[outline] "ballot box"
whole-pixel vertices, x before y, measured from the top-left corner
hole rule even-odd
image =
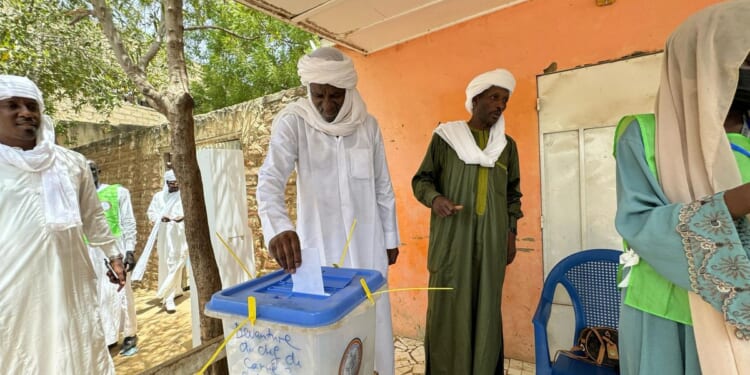
[[[281,270],[215,293],[205,308],[206,315],[222,319],[225,338],[237,327],[242,326],[227,343],[226,349],[230,373],[234,375],[255,374],[281,375],[288,374],[334,375],[339,374],[373,374],[375,339],[375,305],[380,297],[376,294],[369,300],[361,279],[373,293],[385,287],[386,281],[377,270],[322,267],[323,280],[325,295],[304,294],[292,292],[292,276]],[[248,295],[255,298],[255,325],[245,322],[248,318]]]

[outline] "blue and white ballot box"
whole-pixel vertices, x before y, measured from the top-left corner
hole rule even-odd
[[[225,347],[231,375],[258,374],[278,375],[287,374],[341,375],[374,374],[375,316],[375,305],[369,301],[360,280],[363,279],[372,292],[385,287],[385,280],[379,272],[374,270],[322,267],[324,290],[327,295],[318,295],[293,293],[291,275],[278,271],[218,292],[214,294],[205,309],[206,315],[222,319],[225,336],[248,319],[248,296],[256,297],[256,324],[245,323]]]

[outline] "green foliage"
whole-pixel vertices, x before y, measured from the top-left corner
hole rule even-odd
[[[0,73],[24,75],[35,81],[45,95],[48,108],[66,98],[75,109],[87,104],[103,111],[110,110],[124,99],[145,104],[135,85],[128,79],[116,59],[96,19],[87,14],[91,7],[87,0],[1,0],[0,6]],[[297,60],[310,49],[310,41],[317,41],[317,37],[233,1],[225,0],[186,0],[184,17],[186,29],[185,40],[192,94],[196,103],[196,113],[204,113],[299,85],[296,69]],[[160,1],[136,0],[109,0],[115,22],[131,59],[136,62],[147,52],[156,35],[163,10]],[[150,83],[159,90],[166,88],[168,75],[164,45],[145,70]]]
[[[318,41],[315,36],[233,1],[211,0],[195,0],[186,6],[186,27],[205,25],[221,27],[235,34],[216,29],[201,29],[186,31],[187,52],[200,67],[200,76],[191,78],[191,91],[196,103],[196,113],[203,113],[228,106],[299,85],[296,66],[298,59],[310,49],[310,41]]]
[[[109,110],[128,94],[132,94],[134,89],[116,62],[109,46],[96,23],[84,16],[76,24],[70,24],[80,13],[75,11],[79,7],[74,2],[17,0],[3,0],[0,4],[0,70],[4,74],[13,74],[27,76],[39,86],[44,95],[49,112],[54,111],[54,104],[66,98],[75,109],[87,103],[100,110]]]

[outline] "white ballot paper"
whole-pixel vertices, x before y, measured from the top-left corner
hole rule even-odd
[[[293,287],[292,290],[295,293],[302,293],[318,295],[327,295],[324,291],[322,272],[318,249],[313,248],[301,249],[302,262],[301,265],[292,276]]]

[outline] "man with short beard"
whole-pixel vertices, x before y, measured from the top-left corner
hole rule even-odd
[[[376,119],[370,115],[356,87],[357,74],[351,59],[333,47],[322,47],[304,56],[298,62],[298,70],[302,83],[308,87],[308,97],[289,104],[274,120],[268,154],[259,172],[257,190],[258,210],[267,247],[271,255],[287,272],[294,272],[301,264],[301,248],[318,248],[320,258],[326,266],[339,263],[346,245],[348,231],[355,219],[357,223],[350,242],[349,250],[340,266],[378,270],[387,281],[388,266],[396,263],[399,242],[394,196],[381,133]],[[392,375],[395,370],[390,301],[388,295],[380,296],[376,307],[375,370],[381,375]],[[295,168],[297,173],[297,226],[290,220],[284,198],[287,179]]]
[[[515,141],[505,134],[504,112],[516,81],[508,70],[498,69],[478,75],[467,86],[465,107],[471,115],[470,120],[443,123],[436,128],[423,162],[412,180],[413,194],[423,204],[432,209],[428,255],[429,287],[452,287],[452,291],[429,291],[425,334],[426,374],[503,374],[504,361],[501,310],[502,291],[506,268],[515,258],[516,221],[522,217],[518,153]]]
[[[0,210],[3,214],[0,228],[0,329],[0,360],[5,374],[114,374],[114,368],[105,343],[101,322],[96,310],[97,298],[95,276],[84,237],[106,255],[114,271],[108,273],[110,281],[122,287],[126,281],[122,256],[116,247],[103,213],[86,159],[82,155],[55,145],[53,125],[50,118],[44,115],[44,104],[41,92],[29,78],[0,74]]]

